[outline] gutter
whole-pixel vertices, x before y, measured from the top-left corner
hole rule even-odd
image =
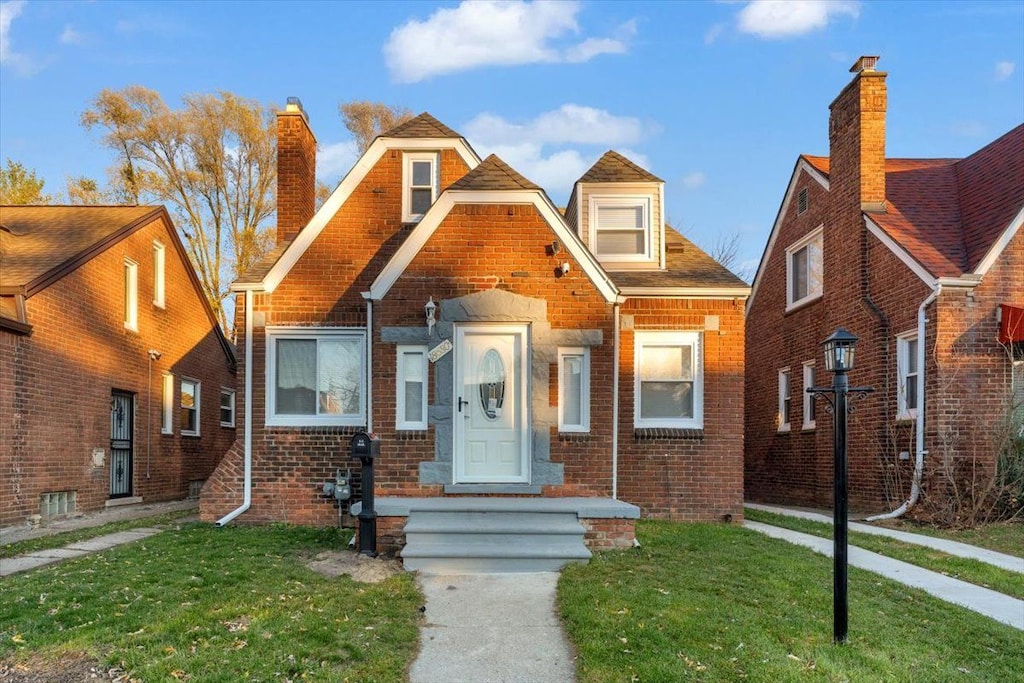
[[[613,305],[614,317],[613,352],[614,356],[613,365],[613,389],[612,393],[613,401],[612,406],[613,410],[612,425],[612,499],[617,501],[618,468],[619,407],[619,364],[620,342],[620,303],[616,301]]]
[[[244,492],[242,505],[216,522],[216,526],[223,527],[251,507],[252,481],[252,381],[253,336],[253,291],[247,289],[244,293],[245,309],[245,346],[244,399],[245,403],[244,418]]]
[[[366,408],[367,412],[366,421],[366,431],[372,434],[373,430],[373,391],[372,374],[373,370],[372,361],[373,337],[373,309],[372,305],[373,301],[370,292],[362,292],[361,295],[366,301],[366,332],[367,336],[366,345],[366,363],[367,365],[364,378],[366,383]]]
[[[910,495],[907,501],[891,512],[868,517],[865,521],[871,522],[880,520],[893,519],[901,516],[916,504],[919,498],[923,473],[924,458],[927,453],[924,442],[925,419],[926,409],[925,393],[926,331],[926,308],[934,302],[942,291],[943,283],[939,281],[931,292],[920,305],[918,311],[918,371],[917,382],[918,408],[915,423],[916,430],[915,463]]]

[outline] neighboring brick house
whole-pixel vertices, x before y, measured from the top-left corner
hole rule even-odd
[[[742,374],[743,304],[750,288],[664,223],[663,181],[610,151],[576,184],[564,217],[541,189],[494,156],[482,161],[462,137],[425,113],[377,138],[319,211],[313,205],[315,141],[301,106],[294,102],[279,115],[278,246],[261,266],[237,281],[237,336],[244,343],[245,431],[203,491],[201,510],[205,520],[264,522],[338,524],[338,511],[317,487],[352,464],[347,452],[352,433],[368,428],[382,439],[375,486],[380,537],[387,543],[400,543],[406,517],[420,512],[549,513],[566,510],[593,546],[632,543],[637,506],[649,515],[688,520],[739,519],[742,513]]]
[[[20,524],[32,518],[92,512],[114,505],[173,500],[196,494],[235,438],[233,399],[235,383],[234,352],[216,322],[165,208],[154,206],[4,206],[0,208],[0,526]]]
[[[819,400],[816,410],[804,388],[832,383],[823,366],[821,342],[841,325],[859,337],[850,385],[875,387],[876,392],[859,402],[849,421],[849,493],[851,505],[860,510],[904,512],[917,499],[922,484],[940,506],[941,480],[993,471],[1014,390],[1021,397],[1024,284],[1024,126],[1019,126],[964,159],[885,159],[886,74],[874,69],[875,58],[861,58],[854,67],[855,77],[830,106],[830,157],[799,156],[755,280],[747,308],[746,454],[744,487],[751,500],[814,506],[832,505],[832,420]]]

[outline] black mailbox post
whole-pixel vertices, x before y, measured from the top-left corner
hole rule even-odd
[[[359,553],[371,557],[376,557],[376,513],[374,507],[374,485],[373,460],[379,456],[380,440],[375,435],[365,432],[357,432],[350,441],[350,454],[353,459],[359,459],[361,463],[361,485],[362,493],[361,508],[358,514],[359,524]]]

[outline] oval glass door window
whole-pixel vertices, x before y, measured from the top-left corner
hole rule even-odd
[[[497,350],[492,348],[485,352],[481,359],[478,369],[479,391],[481,407],[485,416],[491,420],[495,420],[501,416],[504,399],[506,371],[501,357]]]

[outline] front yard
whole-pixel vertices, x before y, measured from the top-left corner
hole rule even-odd
[[[343,550],[348,534],[335,529],[318,530],[288,526],[215,528],[190,523],[137,543],[2,580],[0,607],[0,681],[81,681],[65,674],[97,668],[102,680],[145,681],[403,681],[416,653],[422,598],[410,574],[399,574],[374,585],[323,576],[307,566],[320,552]],[[842,648],[832,645],[831,560],[735,526],[640,522],[640,549],[596,554],[590,564],[567,567],[558,586],[562,620],[578,654],[580,683],[651,681],[1016,681],[1024,667],[1024,633],[858,569],[850,570],[850,643]],[[22,668],[30,673],[8,679],[4,674]]]

